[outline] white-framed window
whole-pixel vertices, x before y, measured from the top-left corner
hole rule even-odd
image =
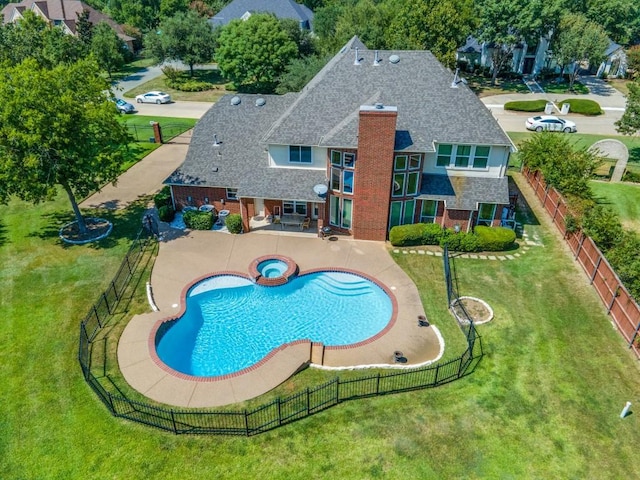
[[[355,167],[355,163],[356,157],[354,153],[345,152],[343,155],[344,167],[347,168],[353,168]]]
[[[438,146],[437,155],[436,166],[441,167],[448,167],[451,162],[451,157],[453,150],[453,145],[447,144],[439,144]]]
[[[409,162],[408,167],[410,170],[419,169],[421,164],[421,156],[418,154],[411,154],[409,157]]]
[[[488,161],[490,153],[490,146],[476,146],[473,158],[473,169],[487,169]]]
[[[420,172],[408,172],[407,177],[406,196],[416,195],[418,192],[418,188],[419,182]]]
[[[400,197],[404,196],[405,187],[406,179],[406,173],[395,173],[393,177],[392,193],[392,197]]]
[[[227,188],[226,191],[226,198],[229,200],[237,200],[237,188]]]
[[[389,222],[389,229],[397,225],[412,224],[414,221],[414,217],[416,204],[416,200],[407,200],[405,201],[392,201],[390,205]]]
[[[343,173],[343,193],[349,194],[353,194],[354,186],[354,171],[350,170],[344,170]]]
[[[306,216],[307,214],[307,202],[293,201],[283,201],[283,214],[298,214]]]
[[[490,204],[480,203],[478,211],[478,216],[477,225],[491,226],[494,219],[497,205],[495,204]]]
[[[400,171],[405,170],[407,169],[408,159],[407,155],[396,155],[394,161],[394,171]]]
[[[329,222],[331,225],[347,229],[350,229],[352,225],[352,218],[353,200],[349,198],[343,198],[335,196],[330,196],[330,215]]]
[[[341,169],[332,167],[331,170],[331,190],[338,192],[342,191],[341,190],[341,177],[342,171]]]
[[[402,223],[406,225],[407,224],[413,224],[414,222],[415,207],[416,201],[414,200],[409,200],[404,202],[404,207],[403,218]]]
[[[336,166],[342,166],[342,152],[334,150],[331,150],[330,159],[331,157],[331,165]]]
[[[420,220],[421,223],[434,223],[436,219],[438,206],[438,201],[432,200],[423,200],[422,202]]]
[[[471,154],[471,145],[457,145],[456,149],[455,162],[455,167],[460,168],[468,168]]]
[[[300,146],[290,145],[289,148],[289,161],[292,163],[312,163],[312,152],[310,146]]]

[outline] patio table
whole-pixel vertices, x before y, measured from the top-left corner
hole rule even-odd
[[[303,223],[305,217],[303,215],[289,214],[284,214],[281,218],[280,223],[282,229],[285,226],[290,226],[301,227]]]

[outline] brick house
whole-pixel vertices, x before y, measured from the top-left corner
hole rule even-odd
[[[229,95],[220,99],[196,125],[185,162],[164,182],[171,186],[174,204],[178,210],[187,205],[210,204],[242,215],[244,230],[249,231],[251,217],[298,213],[313,220],[319,228],[327,226],[360,239],[384,241],[392,226],[420,222],[434,222],[446,227],[469,231],[477,224],[498,225],[510,202],[506,172],[513,144],[477,96],[461,83],[427,51],[368,51],[355,36],[300,92],[283,95]]]
[[[115,31],[118,36],[126,45],[129,50],[134,51],[134,38],[126,34],[121,26],[106,15],[93,8],[87,4],[78,0],[23,0],[18,3],[9,3],[2,10],[3,21],[5,24],[15,22],[21,19],[25,11],[30,10],[50,24],[61,28],[66,33],[70,35],[77,35],[76,29],[78,17],[84,11],[88,12],[88,20],[91,24],[96,25],[101,22],[106,22]]]

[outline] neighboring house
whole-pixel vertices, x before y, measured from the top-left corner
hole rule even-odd
[[[623,47],[610,39],[609,45],[605,53],[605,60],[598,66],[597,70],[593,69],[598,76],[624,77],[626,75],[627,65],[627,60],[626,53]]]
[[[30,10],[50,23],[63,29],[68,34],[77,35],[76,26],[79,15],[85,10],[89,12],[88,21],[94,25],[103,21],[109,24],[131,51],[133,51],[133,46],[134,38],[125,34],[121,26],[107,16],[83,2],[76,0],[24,0],[18,3],[10,3],[2,9],[2,13],[5,24],[17,21],[22,18],[24,10]]]
[[[549,37],[541,37],[537,44],[528,44],[524,41],[516,45],[512,52],[512,57],[510,67],[510,71],[526,75],[532,74],[535,75],[541,72],[545,68],[555,68],[551,54],[548,50],[549,44]],[[493,43],[485,42],[481,43],[473,37],[469,35],[465,44],[456,51],[456,59],[466,63],[468,71],[473,71],[477,66],[486,67],[492,67],[492,52],[495,47]]]
[[[241,19],[245,20],[255,13],[271,13],[279,19],[290,18],[299,22],[300,28],[304,30],[312,30],[313,16],[313,12],[307,7],[292,0],[234,0],[223,9],[208,22],[213,26],[223,26],[235,19]]]
[[[469,88],[460,82],[427,51],[375,51],[359,49],[360,41],[354,37],[300,92],[283,95],[228,95],[220,99],[197,123],[185,161],[165,182],[171,187],[175,208],[207,204],[242,215],[244,231],[249,231],[252,217],[297,213],[315,220],[319,229],[324,225],[351,235],[357,239],[385,241],[391,226],[421,222],[434,222],[446,227],[468,231],[476,224],[499,225],[504,212],[508,211],[509,195],[506,171],[513,144],[489,111]]]

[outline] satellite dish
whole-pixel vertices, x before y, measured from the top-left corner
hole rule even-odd
[[[328,187],[324,184],[317,184],[313,187],[313,191],[319,196],[322,196],[326,194],[328,191]]]

